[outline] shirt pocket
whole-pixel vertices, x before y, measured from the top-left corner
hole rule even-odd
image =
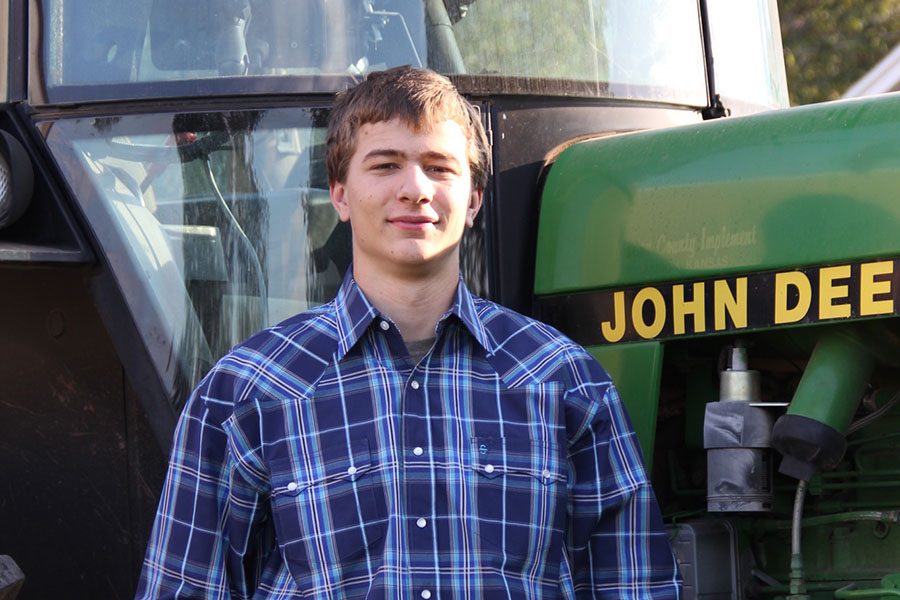
[[[371,551],[383,537],[386,512],[383,494],[379,503],[376,492],[377,470],[366,439],[357,439],[346,445],[324,448],[320,453],[298,463],[290,458],[273,460],[270,465],[272,491],[270,499],[277,541],[291,573],[302,589],[309,583],[311,573],[329,573],[338,581],[351,577],[358,571],[367,572]]]
[[[557,572],[565,522],[567,469],[565,459],[560,457],[558,446],[520,438],[504,437],[491,438],[475,437],[471,444],[471,463],[477,535],[482,542],[482,551],[501,555],[505,567],[518,567],[529,570],[536,569],[549,577]]]

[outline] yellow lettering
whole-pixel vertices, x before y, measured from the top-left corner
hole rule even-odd
[[[613,295],[614,312],[613,321],[603,321],[601,324],[601,332],[606,341],[612,343],[620,341],[624,337],[625,331],[625,321],[624,292],[618,291]]]
[[[891,294],[891,280],[875,281],[875,276],[893,274],[893,261],[883,261],[874,263],[865,263],[861,265],[860,278],[860,316],[866,316],[884,314],[890,314],[894,312],[894,299],[875,300],[875,295]]]
[[[821,268],[819,275],[819,319],[845,318],[851,316],[851,307],[849,303],[835,305],[834,301],[843,298],[847,298],[849,294],[847,285],[835,285],[835,279],[846,279],[850,277],[851,269],[849,265]]]
[[[685,301],[684,296],[684,285],[680,284],[673,285],[673,327],[675,335],[680,335],[685,333],[685,317],[692,314],[694,321],[694,333],[700,333],[705,331],[705,307],[704,286],[704,282],[697,282],[693,284],[693,295],[691,301]]]
[[[632,321],[636,332],[644,339],[651,339],[657,336],[662,330],[664,326],[666,314],[665,304],[662,294],[656,289],[652,287],[647,287],[639,290],[634,299],[632,306]],[[647,301],[652,302],[654,313],[652,322],[648,325],[644,320],[643,307]]]
[[[726,327],[725,316],[727,311],[735,328],[747,328],[747,277],[740,277],[735,280],[736,293],[732,295],[731,290],[726,280],[718,280],[714,282],[714,326],[716,331],[723,331]]]
[[[789,272],[777,273],[775,277],[775,305],[774,320],[775,324],[793,323],[801,320],[808,312],[811,302],[811,286],[808,278],[803,272]],[[796,289],[798,297],[796,305],[788,308],[788,291],[791,287]]]

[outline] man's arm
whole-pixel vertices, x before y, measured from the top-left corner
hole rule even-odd
[[[680,598],[680,577],[662,521],[654,493],[646,477],[637,440],[615,388],[599,365],[590,361],[582,383],[569,399],[575,412],[583,416],[583,425],[569,448],[570,476],[569,523],[566,551],[573,585],[578,598],[647,599]]]
[[[262,511],[260,491],[243,477],[228,447],[228,439],[222,425],[231,407],[211,397],[209,391],[212,377],[208,377],[193,394],[183,412],[176,429],[170,462],[153,529],[148,544],[136,598],[246,598],[252,596],[255,576],[247,560],[255,550],[253,542]]]

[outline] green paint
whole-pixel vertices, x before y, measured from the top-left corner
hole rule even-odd
[[[858,599],[867,598],[875,600],[882,600],[886,598],[900,598],[900,574],[893,574],[885,577],[881,581],[881,587],[869,589],[848,589],[846,588],[836,591],[834,597],[839,600],[848,599]]]
[[[793,267],[875,257],[900,255],[900,192],[900,95],[795,108],[681,127],[605,138],[577,144],[563,152],[550,170],[543,194],[538,234],[535,290],[537,294],[615,287]]]
[[[900,536],[895,535],[897,524],[887,524],[888,519],[877,517],[868,520],[856,513],[835,515],[826,522],[805,519],[802,535],[803,557],[807,588],[810,592],[822,590],[812,596],[817,600],[834,598],[833,591],[844,587],[852,582],[860,589],[879,588],[884,574],[896,572],[898,556],[900,552]],[[789,575],[790,555],[790,522],[786,519],[778,522],[784,527],[778,530],[761,531],[757,526],[746,527],[745,534],[759,561],[758,568],[776,580],[787,583]],[[787,585],[762,589],[759,597],[772,598],[777,592],[786,593]],[[887,527],[888,535],[877,537],[872,534],[879,527]]]
[[[648,472],[651,470],[654,447],[663,351],[662,344],[654,342],[616,346],[595,346],[586,348],[604,367],[613,379],[629,414],[634,429],[639,440]]]
[[[814,350],[789,407],[788,414],[804,416],[825,424],[842,433],[846,431],[861,399],[875,365],[874,358],[866,347],[864,338],[854,336],[850,330],[830,330],[821,336]]]

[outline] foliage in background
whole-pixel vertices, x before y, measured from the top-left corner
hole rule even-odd
[[[603,40],[603,20],[602,2],[574,2],[555,0],[530,0],[512,9],[509,0],[479,0],[469,5],[467,15],[455,25],[454,31],[469,73],[488,73],[500,70],[505,74],[536,77],[582,79],[588,73],[591,79],[608,79],[608,65],[599,60],[607,55],[603,47],[597,47]],[[600,3],[592,20],[591,7]]]
[[[788,84],[792,104],[804,104],[837,99],[892,49],[900,40],[900,0],[778,0]]]

